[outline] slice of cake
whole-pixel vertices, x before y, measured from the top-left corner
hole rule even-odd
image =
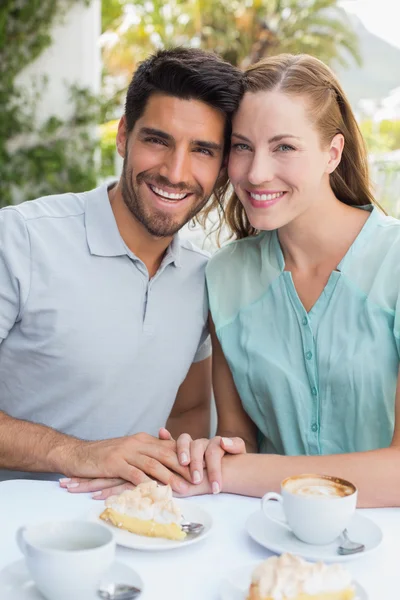
[[[252,575],[252,580],[247,600],[353,600],[355,596],[355,591],[352,585],[350,573],[339,564],[327,565],[321,562],[315,563],[310,563],[299,557],[289,554],[284,554],[279,557],[271,557],[256,567]]]
[[[100,518],[118,527],[139,535],[164,538],[175,540],[182,540],[186,537],[186,533],[182,531],[180,524],[183,520],[182,513],[172,497],[172,491],[170,486],[159,485],[154,481],[138,484],[135,489],[123,492],[119,495],[109,497],[105,502],[106,509],[101,513]]]

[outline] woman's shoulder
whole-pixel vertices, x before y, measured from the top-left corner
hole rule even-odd
[[[263,232],[257,235],[230,242],[225,245],[221,248],[213,255],[208,264],[206,270],[207,278],[218,277],[223,274],[235,272],[237,274],[250,266],[251,270],[256,270],[260,267],[262,255],[268,250],[268,240],[272,232]]]

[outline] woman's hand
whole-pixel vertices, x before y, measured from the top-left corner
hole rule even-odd
[[[226,453],[233,454],[246,454],[246,449],[245,442],[240,437],[229,438],[217,436],[211,439],[202,438],[202,439],[193,440],[190,435],[184,433],[178,437],[176,450],[179,462],[183,466],[189,466],[193,484],[198,485],[202,483],[204,478],[204,468],[207,468],[207,478],[213,494],[218,494],[222,489],[222,458]],[[161,428],[159,432],[160,439],[165,440],[172,440],[172,436],[167,429]]]

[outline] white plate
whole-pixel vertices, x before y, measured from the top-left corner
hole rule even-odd
[[[350,539],[364,544],[366,549],[362,552],[344,556],[337,554],[338,541],[323,546],[307,544],[299,540],[290,531],[276,523],[267,519],[260,510],[250,516],[246,523],[246,529],[252,539],[268,549],[279,554],[288,552],[310,560],[320,560],[326,562],[339,562],[357,559],[376,549],[382,541],[382,531],[374,522],[356,512],[347,529]],[[270,503],[269,510],[278,516],[282,517],[282,510],[279,504]]]
[[[0,573],[0,596],[1,600],[43,600],[43,596],[38,591],[27,569],[26,564],[24,559],[12,563],[4,568]],[[114,562],[107,574],[103,578],[102,583],[120,582],[135,586],[143,590],[143,582],[139,575],[132,569],[123,563],[118,562]],[[99,600],[97,594],[92,597],[85,597],[85,600]]]
[[[196,536],[188,534],[184,540],[178,541],[137,535],[116,527],[98,518],[104,509],[104,504],[95,507],[89,516],[90,520],[98,521],[112,530],[114,534],[116,542],[119,545],[138,550],[151,551],[168,550],[185,547],[192,544],[199,542],[205,538],[210,534],[213,523],[212,518],[209,513],[199,506],[183,500],[174,500],[180,507],[186,521],[196,522],[205,525],[202,533]]]
[[[245,566],[236,569],[227,574],[221,585],[220,592],[220,596],[221,600],[246,600],[251,580],[251,575],[254,569],[259,563]],[[353,581],[356,592],[356,596],[355,600],[368,600],[368,597],[365,591],[357,582]]]

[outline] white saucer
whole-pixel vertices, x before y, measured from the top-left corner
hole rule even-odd
[[[303,557],[310,560],[320,560],[326,562],[339,562],[357,559],[376,549],[382,541],[382,531],[374,522],[356,512],[347,529],[350,539],[364,544],[366,549],[362,552],[344,556],[337,554],[338,541],[323,546],[307,544],[299,540],[289,530],[266,518],[261,510],[250,516],[246,523],[246,529],[252,539],[261,545],[278,554],[289,552]],[[282,510],[280,505],[271,502],[269,508],[273,516],[282,517]]]
[[[140,536],[118,528],[98,518],[104,509],[104,504],[94,507],[92,511],[89,515],[89,519],[102,523],[112,530],[118,545],[138,550],[151,551],[169,550],[177,548],[182,548],[201,541],[209,535],[213,524],[211,515],[199,506],[183,500],[174,500],[180,507],[184,516],[185,521],[189,521],[203,524],[204,528],[201,534],[197,535],[192,535],[188,534],[185,539],[181,541]]]
[[[43,596],[38,591],[27,569],[26,564],[24,559],[12,563],[4,568],[0,573],[0,596],[1,600],[43,600]],[[114,582],[130,584],[143,590],[143,581],[135,571],[125,564],[115,561],[101,582],[105,584]],[[100,600],[96,593],[93,597],[85,597],[85,600]]]
[[[220,596],[221,600],[246,600],[251,580],[251,576],[253,569],[260,563],[255,563],[255,564],[244,566],[228,573],[222,582],[220,590]],[[356,596],[355,600],[368,600],[368,597],[365,591],[357,582],[353,581],[356,592]]]

